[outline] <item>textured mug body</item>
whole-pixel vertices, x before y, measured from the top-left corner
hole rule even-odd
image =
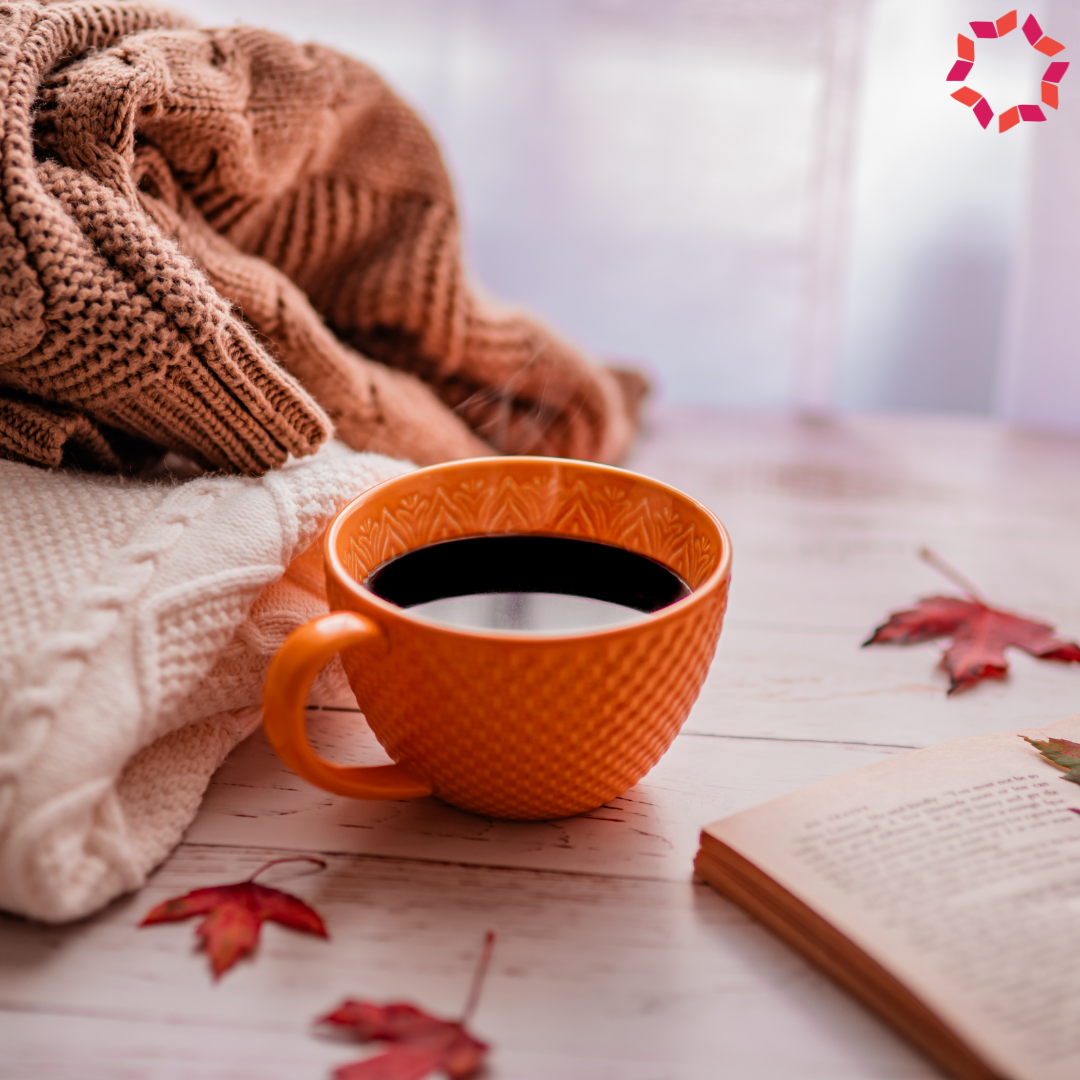
[[[339,648],[348,680],[375,736],[421,794],[427,790],[457,807],[501,819],[551,819],[590,810],[623,793],[647,773],[673,741],[699,693],[713,656],[727,602],[731,560],[730,540],[716,516],[695,500],[659,482],[608,466],[555,458],[493,457],[443,464],[407,474],[368,490],[340,512],[324,538],[325,571],[331,611],[353,613],[372,633]],[[361,583],[385,561],[437,541],[495,534],[538,534],[573,537],[617,545],[665,564],[690,586],[690,596],[627,624],[578,632],[542,634],[449,627],[423,619],[378,597]],[[353,794],[344,783],[322,785]]]

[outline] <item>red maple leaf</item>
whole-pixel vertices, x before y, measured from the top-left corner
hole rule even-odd
[[[489,931],[475,972],[467,1006],[460,1021],[442,1020],[408,1003],[375,1004],[363,1001],[347,1000],[316,1022],[332,1025],[351,1034],[362,1041],[381,1041],[391,1045],[385,1052],[361,1061],[347,1064],[333,1071],[334,1080],[420,1080],[439,1069],[451,1080],[461,1080],[471,1075],[480,1067],[489,1049],[488,1045],[477,1039],[467,1030],[466,1025],[475,1007],[494,944],[495,934]]]
[[[946,596],[935,596],[921,599],[915,608],[892,613],[887,622],[878,627],[864,644],[914,644],[946,637],[954,639],[941,658],[951,680],[948,695],[967,688],[985,678],[1003,678],[1009,669],[1004,650],[1009,646],[1019,648],[1040,659],[1080,663],[1080,645],[1057,637],[1052,625],[992,607],[983,600],[976,589],[963,575],[934,552],[924,547],[919,550],[920,557],[964,590],[968,599]]]
[[[467,1077],[480,1066],[489,1047],[468,1033],[462,1022],[441,1020],[407,1003],[392,1003],[384,1006],[362,1001],[346,1000],[333,1011],[317,1021],[346,1029],[362,1041],[380,1041],[393,1044],[385,1053],[341,1067],[334,1072],[335,1080],[420,1080],[439,1068],[452,1080]]]
[[[141,927],[164,922],[179,921],[198,915],[206,915],[195,931],[209,955],[215,980],[256,947],[263,922],[270,920],[292,929],[328,938],[324,922],[315,910],[298,898],[284,891],[258,884],[253,879],[271,866],[294,861],[308,861],[325,869],[326,863],[310,857],[288,857],[268,862],[245,881],[229,885],[197,889],[185,895],[168,900],[151,910],[140,923]]]
[[[1005,647],[1019,648],[1040,659],[1080,663],[1080,646],[1055,636],[1051,625],[992,607],[979,601],[946,596],[934,596],[920,600],[915,608],[893,613],[887,622],[877,628],[865,644],[914,644],[945,637],[953,638],[942,659],[951,680],[949,694],[962,690],[985,678],[1003,678],[1008,671]]]

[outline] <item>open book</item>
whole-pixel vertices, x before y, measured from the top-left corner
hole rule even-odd
[[[951,1075],[966,1080],[1077,1080],[1080,1076],[1080,788],[1018,735],[1080,740],[1079,715],[1039,729],[980,736],[912,752],[809,787],[706,827],[695,865],[698,874],[888,1020]]]

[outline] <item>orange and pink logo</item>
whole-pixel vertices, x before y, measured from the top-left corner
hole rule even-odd
[[[995,21],[970,22],[974,38],[959,34],[957,48],[958,58],[945,79],[949,82],[965,82],[975,63],[975,39],[1000,39],[1018,28],[1017,10],[1013,10]],[[1003,133],[1023,121],[1032,122],[1046,121],[1046,116],[1039,104],[1015,104],[998,116],[998,133]],[[1055,61],[1050,64],[1043,75],[1041,83],[1041,103],[1055,110],[1059,108],[1059,83],[1070,65],[1064,61]],[[1022,26],[1022,30],[1030,45],[1039,52],[1050,58],[1064,50],[1064,45],[1044,34],[1034,15],[1030,13]],[[950,95],[967,107],[971,107],[975,116],[985,130],[995,114],[985,96],[967,84]]]

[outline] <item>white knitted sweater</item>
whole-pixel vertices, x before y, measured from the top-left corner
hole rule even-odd
[[[44,470],[0,459],[0,908],[57,923],[83,916],[138,885],[179,839],[195,812],[211,775],[232,747],[258,725],[261,684],[268,660],[289,631],[327,607],[316,576],[288,565],[317,539],[337,510],[363,490],[410,467],[400,462],[334,445],[258,479],[210,476],[180,482],[147,481]],[[322,694],[339,693],[340,666],[334,666],[320,679]]]

